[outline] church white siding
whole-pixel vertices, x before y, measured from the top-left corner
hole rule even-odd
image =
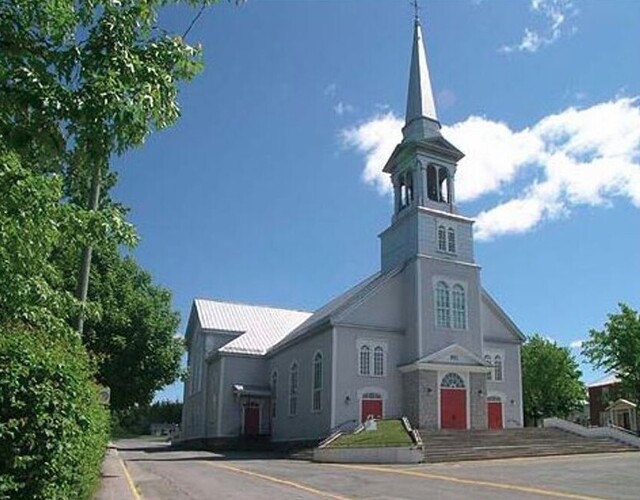
[[[370,328],[350,326],[348,327],[336,326],[336,341],[337,375],[335,390],[335,426],[351,420],[359,421],[361,417],[360,397],[365,393],[380,393],[384,399],[384,417],[402,417],[401,375],[397,368],[401,360],[404,337],[402,331],[388,332]],[[376,376],[372,373],[368,376],[359,374],[359,346],[366,343],[372,345],[383,345],[385,350],[385,368],[383,376]]]
[[[331,427],[332,348],[332,327],[327,328],[302,338],[296,342],[286,346],[269,357],[268,364],[268,377],[264,379],[269,380],[273,371],[277,371],[278,375],[276,402],[276,416],[272,421],[272,437],[273,441],[317,439],[326,436]],[[322,402],[320,411],[314,411],[312,406],[313,380],[313,358],[318,351],[322,354]],[[290,373],[291,367],[294,362],[298,364],[298,390],[295,415],[290,415],[289,409],[290,397]]]

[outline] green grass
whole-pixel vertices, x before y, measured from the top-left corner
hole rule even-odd
[[[400,420],[383,420],[377,422],[377,430],[373,431],[368,431],[364,430],[357,434],[346,434],[341,436],[330,444],[329,447],[380,447],[403,446],[411,446],[413,442],[404,427]]]

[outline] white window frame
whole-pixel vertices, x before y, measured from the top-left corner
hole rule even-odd
[[[387,373],[388,344],[385,341],[377,339],[359,339],[356,345],[358,373],[359,376],[377,378],[381,378],[386,377]],[[382,351],[382,374],[376,374],[375,369],[375,352],[376,348],[380,348]],[[368,373],[363,373],[362,368],[362,349],[364,348],[368,349],[367,363],[368,369]]]
[[[488,355],[491,359],[491,378],[487,377],[487,381],[500,384],[505,382],[505,351],[498,349],[486,349],[483,354],[483,360]],[[496,356],[499,356],[501,361],[501,368],[500,372],[502,377],[499,381],[495,376],[496,372],[495,360]]]
[[[438,280],[435,285],[435,296],[436,326],[439,328],[451,328],[451,293],[449,284],[443,280]]]
[[[443,223],[436,221],[436,248],[438,253],[452,255],[457,255],[458,246],[457,229],[456,225]]]
[[[322,411],[323,406],[322,401],[323,397],[324,357],[322,351],[317,350],[312,357],[312,374],[311,378],[312,382],[311,393],[311,413],[318,413]],[[316,388],[316,359],[319,354],[320,358],[319,363],[320,367],[319,385]],[[315,406],[316,400],[316,396],[317,394],[318,407]]]
[[[455,330],[467,330],[467,296],[465,288],[461,283],[454,283],[451,287],[450,299],[451,309],[451,328]],[[460,293],[461,289],[462,299],[461,309],[456,307],[456,293]],[[460,312],[462,313],[460,318]],[[460,321],[456,320],[460,319]]]
[[[299,364],[297,361],[293,361],[289,368],[289,384],[288,411],[289,417],[295,417],[298,412],[299,379],[300,370],[299,368]],[[293,382],[294,368],[295,366],[296,383],[294,388]]]
[[[434,276],[432,281],[433,285],[434,315],[434,319],[436,328],[463,332],[469,330],[468,311],[468,288],[466,282],[453,280],[440,276]],[[463,289],[464,328],[459,328],[454,325],[453,292],[455,286],[459,286]],[[439,285],[443,283],[446,287],[448,300],[445,307],[439,306]],[[449,321],[446,323],[441,323],[441,311],[444,311],[443,316]]]
[[[371,376],[371,347],[367,344],[358,345],[357,351],[358,355],[358,374],[362,376]],[[367,371],[363,370],[364,364],[362,359],[366,359],[366,365]],[[366,348],[366,358],[363,358],[363,353]]]
[[[437,224],[437,245],[438,251],[446,253],[448,248],[447,233],[447,227],[442,224]]]
[[[270,383],[271,387],[271,411],[270,415],[271,419],[277,418],[277,388],[279,375],[277,369],[273,369],[271,375],[271,379]]]

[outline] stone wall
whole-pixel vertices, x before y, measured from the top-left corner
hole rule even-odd
[[[470,373],[470,393],[469,397],[470,403],[470,411],[471,429],[488,429],[488,421],[486,395],[487,394],[486,385],[486,374],[482,373]]]
[[[408,417],[412,425],[418,429],[435,430],[438,428],[437,395],[437,372],[424,370],[417,370],[403,374],[403,414]]]

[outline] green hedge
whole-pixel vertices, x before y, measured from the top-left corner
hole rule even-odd
[[[108,411],[98,403],[97,387],[93,382],[93,370],[80,340],[71,332],[51,333],[20,327],[0,330],[0,499],[83,499],[90,498],[96,486],[108,438]]]

